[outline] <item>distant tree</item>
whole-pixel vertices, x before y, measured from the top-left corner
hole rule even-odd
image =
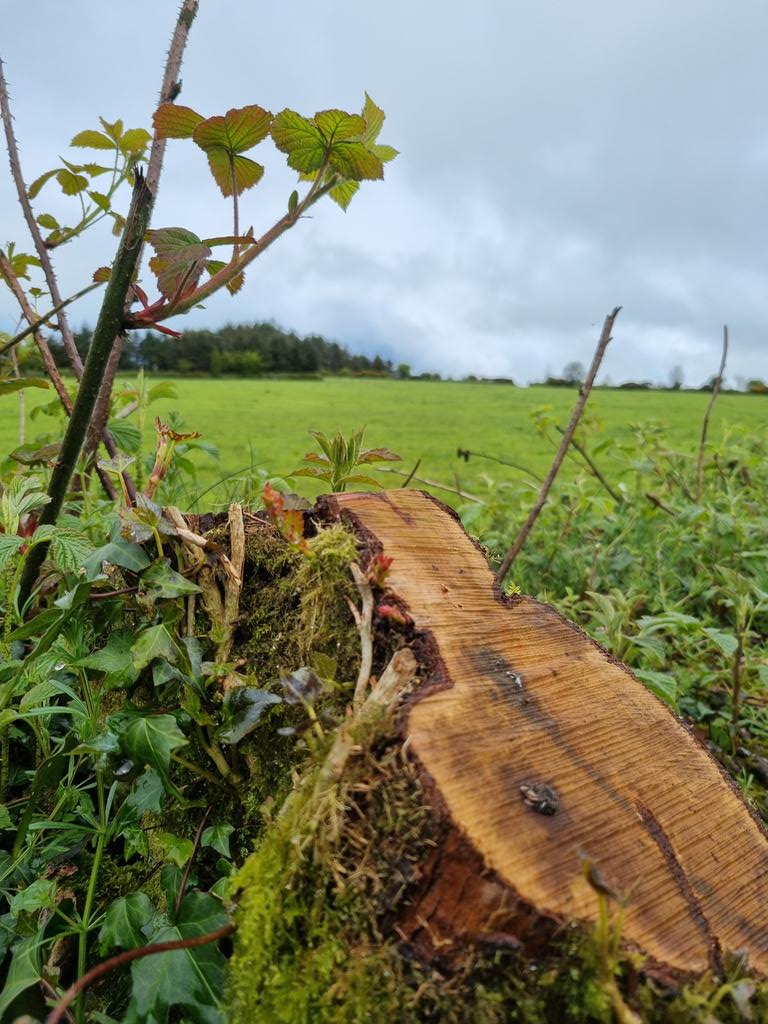
[[[682,367],[678,364],[677,364],[670,369],[669,376],[670,388],[674,390],[680,390],[684,381],[684,377]]]
[[[580,361],[571,361],[563,368],[563,379],[569,384],[574,384],[581,385],[584,381],[586,374],[584,366]]]
[[[402,379],[406,379],[410,378],[411,374],[411,368],[410,364],[404,363],[399,363],[397,369],[397,374],[398,378]]]
[[[749,379],[746,384],[746,389],[748,393],[757,394],[764,394],[768,393],[768,386],[762,379]]]

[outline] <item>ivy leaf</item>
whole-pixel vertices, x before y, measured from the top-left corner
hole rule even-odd
[[[192,840],[167,832],[160,832],[155,835],[154,839],[162,852],[163,858],[182,869],[194,852],[194,844]]]
[[[164,792],[162,776],[149,767],[136,781],[132,792],[126,799],[124,806],[130,811],[132,820],[139,820],[146,812],[160,813]]]
[[[227,858],[231,858],[229,837],[234,830],[234,826],[227,824],[218,824],[206,827],[202,833],[201,842],[202,847],[212,847]]]
[[[311,120],[300,115],[296,112],[286,108],[273,119],[271,134],[277,148],[288,156],[288,165],[299,172],[308,173],[319,170],[326,158],[327,142],[319,127]]]
[[[220,741],[234,746],[255,729],[268,707],[282,702],[282,698],[275,693],[247,686],[238,686],[229,690],[224,701],[224,711],[227,727],[220,735]]]
[[[188,741],[179,728],[174,717],[170,715],[143,716],[136,712],[124,711],[108,717],[107,724],[119,737],[122,751],[137,765],[147,765],[155,769],[165,780],[168,776],[171,752],[181,746],[186,745]]]
[[[70,142],[71,147],[106,150],[115,149],[115,144],[113,140],[99,131],[93,130],[85,130],[78,133]]]
[[[174,598],[200,592],[201,588],[171,568],[169,559],[163,559],[150,566],[141,576],[142,587],[153,599]]]
[[[166,298],[171,299],[182,289],[190,289],[195,286],[211,253],[211,249],[194,233],[183,228],[174,227],[147,231],[147,238],[151,246],[155,249],[156,255],[149,260],[150,267],[157,276],[159,289]]]
[[[153,117],[153,125],[158,138],[174,138],[178,139],[187,138],[192,138],[195,129],[205,118],[189,107],[170,103],[165,103],[158,108]]]
[[[56,172],[56,178],[64,194],[72,196],[80,193],[86,190],[89,183],[87,178],[81,174],[77,174],[67,169],[62,169]]]
[[[146,667],[153,660],[161,658],[173,663],[177,661],[180,653],[176,643],[165,625],[161,623],[142,632],[131,647],[132,662],[135,669],[140,670]]]
[[[140,1019],[166,1020],[168,1009],[173,1006],[189,1006],[196,1020],[204,1019],[209,1024],[225,1020],[220,1010],[220,995],[223,990],[225,960],[217,944],[211,943],[203,946],[161,953],[136,960],[132,965],[133,996],[128,1011],[129,1016],[132,1009]],[[227,916],[220,903],[210,894],[192,892],[184,898],[174,924],[161,926],[151,932],[148,941],[154,944],[201,936],[220,929],[227,924]]]
[[[155,908],[144,892],[136,891],[114,901],[107,911],[103,925],[99,933],[100,954],[104,955],[113,948],[130,949],[140,947],[147,942],[143,929],[155,916]]]
[[[96,550],[83,562],[87,577],[92,579],[101,573],[104,562],[135,572],[139,572],[150,564],[150,559],[139,545],[125,540],[118,540],[109,543]]]

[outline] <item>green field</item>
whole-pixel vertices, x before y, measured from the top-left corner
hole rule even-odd
[[[524,389],[506,385],[332,378],[321,381],[264,379],[177,380],[178,399],[154,404],[147,415],[146,442],[148,451],[153,447],[152,419],[178,409],[187,429],[196,429],[220,450],[220,461],[197,455],[200,487],[207,487],[223,476],[256,465],[275,475],[286,474],[300,464],[301,456],[313,446],[308,430],[347,432],[366,423],[366,442],[372,446],[387,446],[401,455],[407,471],[421,458],[418,475],[469,491],[483,491],[482,474],[488,474],[495,480],[521,479],[521,474],[487,461],[472,460],[468,464],[455,457],[459,446],[520,462],[538,474],[547,471],[554,445],[535,433],[530,414],[538,406],[551,405],[564,426],[576,398],[575,390],[538,388]],[[604,436],[616,441],[631,435],[633,425],[655,419],[668,425],[668,444],[690,454],[695,451],[709,394],[610,390],[593,392],[587,408],[590,415],[598,418]],[[725,394],[718,398],[711,422],[710,439],[720,440],[725,426],[742,426],[754,433],[768,429],[768,399],[762,396]],[[0,406],[0,450],[7,452],[17,445],[18,415],[15,396],[7,396]],[[50,417],[39,417],[28,422],[28,442],[57,426]],[[49,400],[43,392],[27,391],[28,406]],[[312,482],[296,480],[297,489],[310,494]],[[610,474],[616,469],[608,453],[601,458]],[[398,486],[397,476],[381,476],[388,486]],[[211,507],[217,494],[206,495],[205,505]]]

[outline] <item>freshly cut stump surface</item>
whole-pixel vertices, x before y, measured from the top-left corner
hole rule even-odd
[[[650,956],[652,968],[671,977],[719,969],[725,952],[747,951],[752,969],[768,975],[768,838],[724,772],[681,722],[622,665],[551,608],[527,597],[502,598],[485,558],[447,508],[421,492],[409,489],[378,494],[342,494],[325,500],[326,507],[394,559],[388,582],[392,592],[432,641],[434,675],[413,696],[403,728],[444,829],[400,932],[425,954],[445,955],[464,942],[521,942],[529,946],[570,920],[593,921],[599,899],[582,875],[584,857],[594,864],[608,887],[628,900],[623,938]]]

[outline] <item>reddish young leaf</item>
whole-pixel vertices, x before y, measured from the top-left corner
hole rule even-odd
[[[158,138],[191,138],[197,125],[205,119],[191,108],[166,102],[158,108],[153,117],[153,125]]]

